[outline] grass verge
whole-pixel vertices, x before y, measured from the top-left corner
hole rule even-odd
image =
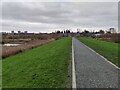
[[[71,45],[71,38],[63,38],[49,43],[40,47],[21,53],[17,54],[17,55],[6,58],[2,61],[3,65],[3,83],[3,88],[64,88],[67,86],[69,78],[68,80],[68,76],[69,77],[68,73],[68,69],[70,57]]]
[[[118,64],[119,57],[118,52],[118,46],[120,46],[120,44],[111,42],[97,40],[92,38],[80,37],[77,38],[83,43],[91,48],[106,58],[113,63],[120,67]]]

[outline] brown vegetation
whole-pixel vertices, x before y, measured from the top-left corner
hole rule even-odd
[[[113,42],[120,43],[120,33],[114,33],[112,34],[104,34],[97,38],[97,39],[107,41],[109,41]]]
[[[52,34],[44,33],[36,33],[38,34],[30,33],[25,33],[27,34],[23,33],[18,34],[20,33],[13,34],[11,33],[4,33],[6,34],[2,34],[2,38],[0,38],[0,43],[4,44],[8,44],[6,43],[11,44],[9,43],[14,44],[21,44],[17,46],[2,46],[2,54],[0,54],[0,57],[4,58],[18,53],[21,52],[22,52],[29,49],[40,46],[40,45],[45,44],[51,41],[56,40],[62,37],[62,34],[50,33]]]
[[[2,55],[1,53],[0,57],[4,58],[7,57],[11,55],[18,54],[16,53],[22,52],[26,50],[34,48],[47,43],[54,40],[55,39],[50,39],[46,40],[36,40],[26,43],[16,46],[3,46],[2,49]]]
[[[0,44],[1,42],[8,43],[18,43],[16,44],[29,42],[32,40],[30,39],[5,39],[1,40]]]

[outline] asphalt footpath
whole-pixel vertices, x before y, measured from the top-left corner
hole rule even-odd
[[[82,43],[75,38],[72,38],[73,46],[74,50],[74,54],[75,68],[76,84],[76,88],[118,88],[119,85],[118,84],[119,80],[118,82],[119,77],[118,72],[120,72],[120,70],[115,67],[97,54],[88,48]]]

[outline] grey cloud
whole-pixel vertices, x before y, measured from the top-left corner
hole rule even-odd
[[[42,26],[36,27],[41,31],[45,29],[52,29],[51,25],[52,27],[56,29],[61,27],[65,27],[66,29],[66,26],[71,27],[92,27],[117,27],[117,19],[118,14],[117,9],[118,8],[117,3],[113,2],[102,3],[98,2],[93,2],[87,3],[89,2],[84,3],[64,2],[65,3],[59,2],[60,3],[50,2],[46,2],[44,3],[40,2],[34,3],[36,2],[26,2],[28,3],[20,2],[3,2],[2,5],[2,13],[3,17],[2,19],[7,21],[7,20],[12,21],[24,23],[38,23],[38,25],[44,25]],[[31,24],[31,28],[34,29],[35,27],[35,26]],[[4,21],[3,27],[7,26]],[[17,22],[16,27],[18,27],[19,23],[18,24]],[[7,23],[7,24],[12,25],[7,22]],[[47,28],[42,28],[42,27],[46,27]],[[38,29],[36,30],[37,32],[38,30]],[[15,28],[15,25],[14,26]],[[23,28],[24,30],[24,27]]]

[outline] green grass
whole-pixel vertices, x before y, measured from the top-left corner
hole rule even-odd
[[[118,45],[120,45],[120,42],[119,44],[111,42],[97,40],[92,38],[79,37],[78,39],[83,43],[85,44],[100,54],[106,58],[110,61],[118,66],[119,55],[118,54]]]
[[[2,89],[2,60],[0,58],[0,89]]]
[[[68,68],[70,61],[71,43],[71,38],[63,38],[49,43],[45,45],[33,49],[7,58],[3,60],[3,88],[24,88],[22,87],[27,88],[63,88],[67,87],[68,83],[69,83],[68,72]]]

